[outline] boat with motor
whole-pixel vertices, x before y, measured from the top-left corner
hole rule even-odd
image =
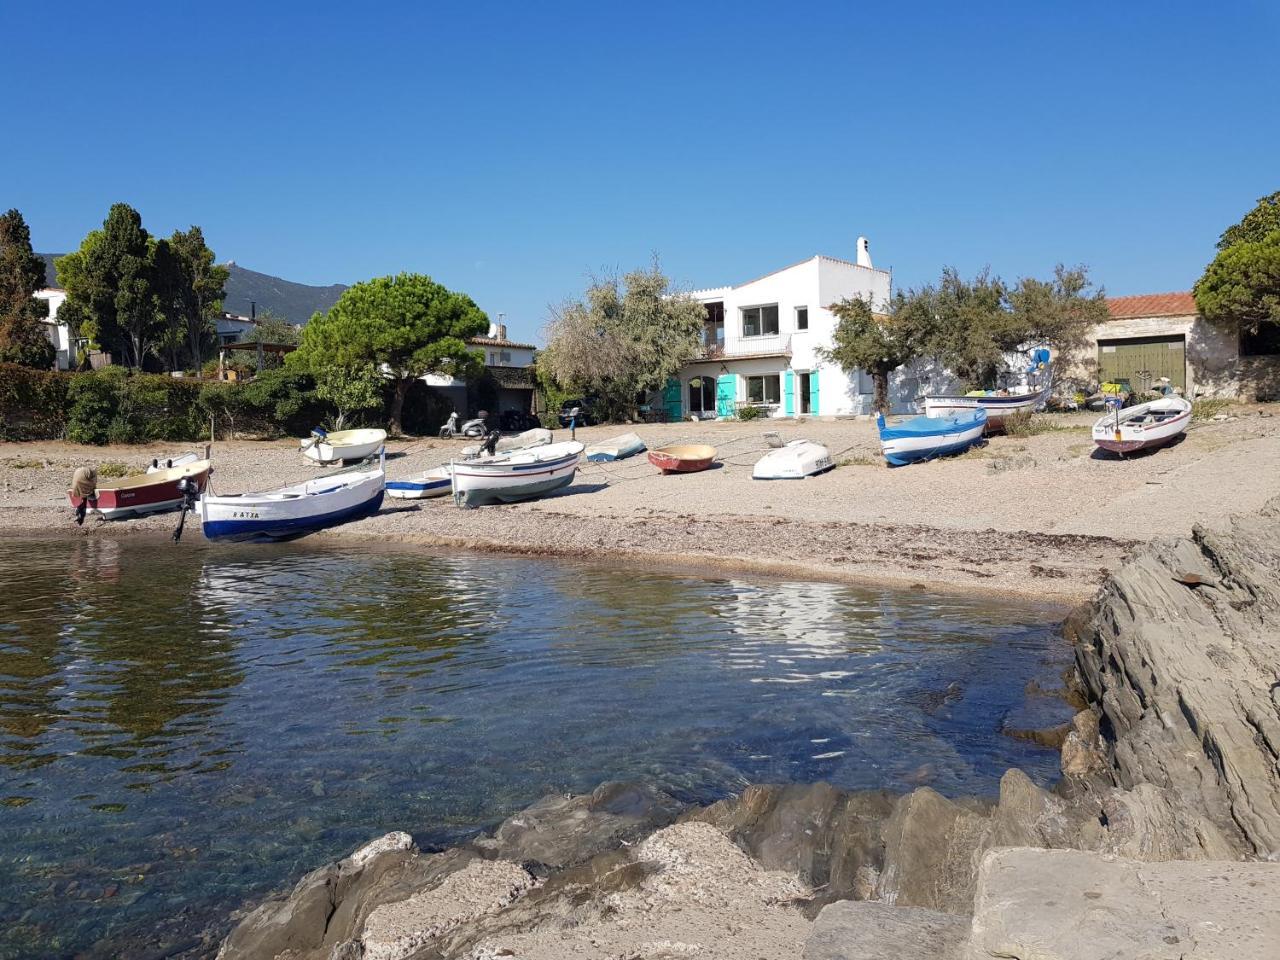
[[[962,452],[981,439],[987,422],[987,411],[980,407],[945,417],[918,416],[892,425],[887,424],[883,414],[877,414],[877,425],[885,460],[893,467]]]
[[[105,482],[99,482],[96,468],[79,468],[75,472],[68,498],[75,512],[76,523],[81,523],[88,512],[95,512],[105,519],[121,519],[180,509],[185,499],[185,493],[178,487],[186,479],[200,492],[206,488],[212,465],[210,459],[195,459],[177,465]]]
[[[1192,404],[1181,396],[1168,396],[1157,400],[1123,409],[1119,408],[1096,421],[1092,433],[1095,444],[1102,449],[1123,455],[1156,448],[1172,442],[1184,433],[1190,423]]]
[[[419,475],[402,480],[388,480],[386,484],[386,495],[399,499],[424,499],[445,496],[452,492],[452,479],[450,467],[448,464],[427,470]]]
[[[352,462],[363,460],[376,454],[385,443],[387,434],[383,429],[358,429],[330,432],[318,427],[313,429],[310,437],[299,442],[300,453],[323,466],[343,461]]]
[[[472,508],[488,504],[508,503],[537,498],[569,484],[573,481],[584,446],[580,441],[564,441],[558,443],[499,453],[470,460],[457,460],[449,463],[454,501],[459,507]]]
[[[586,448],[585,454],[587,461],[598,462],[610,462],[627,458],[636,454],[646,451],[646,446],[637,433],[631,432],[592,445]]]
[[[659,448],[648,452],[649,462],[657,467],[665,474],[699,472],[708,469],[713,464],[717,452],[714,446],[703,444],[680,444]]]
[[[298,484],[258,493],[216,495],[207,492],[200,497],[198,507],[205,536],[210,540],[288,540],[375,513],[382,504],[385,487],[385,451],[374,465],[365,464]]]
[[[497,453],[551,444],[553,440],[552,431],[545,428],[534,428],[514,435],[504,437],[500,435],[489,452]],[[485,444],[464,446],[461,451],[461,457],[468,458],[483,455],[487,448]]]
[[[831,469],[834,465],[828,448],[824,445],[805,439],[797,439],[769,451],[756,462],[753,469],[752,477],[759,480],[802,479]]]
[[[1039,348],[1030,352],[1030,365],[1025,371],[1026,383],[1022,388],[998,390],[973,390],[963,394],[934,394],[923,397],[925,416],[933,418],[957,415],[977,409],[984,409],[987,415],[986,432],[998,432],[1003,429],[1005,417],[1017,413],[1032,413],[1043,409],[1050,398],[1052,381],[1049,349]]]
[[[150,474],[177,467],[184,466],[202,459],[209,459],[207,450],[203,458],[199,453],[192,452],[173,458],[154,458],[146,469],[146,473]]]

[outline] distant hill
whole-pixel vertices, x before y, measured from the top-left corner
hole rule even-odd
[[[223,308],[229,312],[247,315],[250,311],[250,302],[256,303],[258,313],[267,310],[294,323],[304,323],[316,312],[326,312],[346,289],[346,285],[313,286],[293,282],[245,268],[231,262],[226,265],[230,272]],[[57,286],[53,260],[62,254],[40,254],[46,265],[46,286]]]

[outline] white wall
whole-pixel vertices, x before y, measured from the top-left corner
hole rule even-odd
[[[48,319],[46,323],[46,334],[56,351],[56,369],[65,370],[71,369],[75,366],[77,357],[75,343],[68,326],[57,321],[58,312],[68,296],[64,290],[57,288],[48,288],[35,291],[34,297],[48,304]]]
[[[486,364],[490,366],[521,367],[529,367],[533,362],[535,349],[522,347],[483,345],[476,344],[474,348],[483,350]]]

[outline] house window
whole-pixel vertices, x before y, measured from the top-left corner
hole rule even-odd
[[[776,404],[780,402],[780,375],[774,373],[773,375],[753,376],[747,376],[747,401],[753,403]]]
[[[724,302],[710,302],[705,305],[706,315],[704,326],[704,337],[703,344],[705,348],[710,349],[724,346]]]
[[[742,321],[743,337],[777,335],[779,330],[778,323],[778,308],[777,304],[742,308]]]
[[[1244,357],[1257,356],[1271,356],[1280,354],[1280,325],[1263,322],[1256,332],[1242,331],[1240,335],[1239,348],[1240,355]]]
[[[801,331],[808,330],[809,326],[808,307],[798,307],[796,310],[796,330]]]
[[[500,351],[499,355],[499,359],[501,363],[506,364],[510,363],[511,359],[511,355],[509,351]]]

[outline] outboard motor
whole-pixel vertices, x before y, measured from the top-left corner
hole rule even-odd
[[[184,528],[186,515],[189,511],[193,511],[200,492],[197,483],[191,477],[184,477],[177,483],[177,488],[183,497],[179,523],[172,536],[172,540],[176,543],[180,541]]]
[[[496,447],[501,435],[499,430],[493,430],[486,435],[479,449],[479,456],[492,456],[496,454]]]

